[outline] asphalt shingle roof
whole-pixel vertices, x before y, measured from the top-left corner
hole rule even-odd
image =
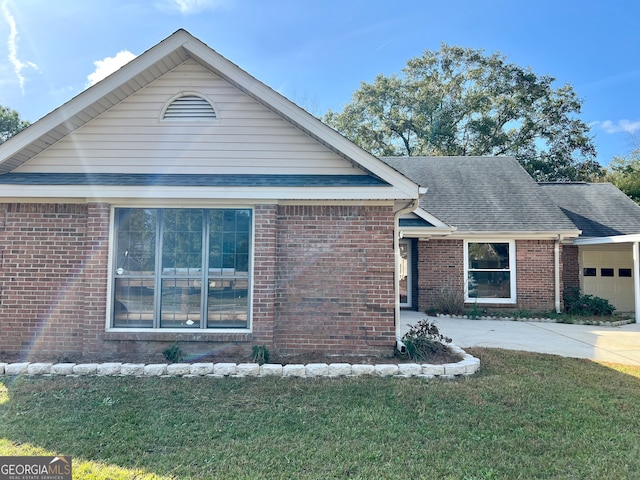
[[[576,225],[583,232],[581,237],[599,237],[636,234],[640,234],[640,207],[621,191],[610,183],[540,183],[541,188],[557,203],[564,212]]]
[[[485,232],[560,232],[575,231],[576,227],[513,157],[383,157],[382,160],[428,190],[421,200],[420,207],[447,224],[456,227],[458,231]]]

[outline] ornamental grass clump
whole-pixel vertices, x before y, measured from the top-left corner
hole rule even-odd
[[[427,319],[423,319],[414,325],[410,325],[410,330],[402,337],[402,341],[407,349],[405,354],[411,358],[411,360],[420,362],[427,361],[434,357],[449,354],[449,349],[447,344],[451,343],[451,339],[441,334],[435,324]]]

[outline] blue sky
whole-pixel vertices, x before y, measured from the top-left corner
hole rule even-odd
[[[532,68],[538,75],[547,74],[556,78],[556,87],[569,82],[584,101],[581,119],[591,124],[600,163],[607,164],[613,156],[626,154],[640,138],[640,3],[636,0],[583,0],[579,2],[560,0],[387,0],[0,0],[0,104],[18,111],[21,117],[33,122],[81,92],[103,72],[143,52],[182,27],[263,82],[318,116],[330,109],[341,110],[362,81],[371,82],[377,74],[399,73],[408,59],[421,55],[425,49],[438,50],[441,43],[501,52],[511,62]]]

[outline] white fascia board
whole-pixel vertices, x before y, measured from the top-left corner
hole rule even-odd
[[[192,37],[190,41],[184,43],[183,46],[190,54],[231,83],[298,127],[317,140],[323,143],[357,164],[367,171],[390,183],[404,193],[403,198],[418,198],[420,194],[420,187],[415,183],[363,149],[358,146],[274,90],[258,80],[225,58],[197,39]]]
[[[422,208],[418,208],[413,211],[414,214],[426,221],[430,223],[435,227],[441,229],[445,229],[451,231],[457,230],[457,228],[446,224]]]
[[[451,235],[453,231],[451,228],[442,228],[420,227],[399,227],[401,238],[418,238],[422,239],[447,237]]]
[[[474,231],[456,231],[451,234],[449,238],[458,239],[472,239],[476,238],[487,239],[498,241],[511,240],[562,240],[579,236],[580,230],[574,231],[489,231],[484,232]]]
[[[24,199],[45,198],[85,198],[89,199],[126,198],[161,198],[202,199],[239,199],[294,200],[411,200],[405,193],[393,187],[375,187],[365,188],[343,187],[232,187],[156,186],[152,187],[134,186],[99,186],[85,185],[79,186],[61,185],[49,186],[35,185],[2,185],[0,192],[0,200],[4,198]]]
[[[572,241],[574,245],[597,245],[604,244],[625,243],[629,243],[640,242],[640,234],[632,234],[628,235],[624,235],[603,237],[579,238]]]

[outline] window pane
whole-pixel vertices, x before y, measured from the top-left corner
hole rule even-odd
[[[468,269],[509,269],[509,243],[468,243]]]
[[[620,268],[619,271],[619,277],[626,277],[631,278],[632,276],[632,269],[628,268]]]
[[[587,267],[583,269],[583,275],[586,276],[596,276],[596,268],[593,268]]]
[[[198,328],[200,324],[201,298],[201,281],[194,279],[162,279],[162,286],[161,317],[161,327],[166,328]]]
[[[114,315],[114,327],[145,327],[149,328],[153,326],[154,300],[154,282],[153,278],[140,278],[136,279],[124,278],[116,278],[115,282]]]
[[[247,328],[249,321],[249,272],[251,243],[252,211],[246,209],[131,209],[115,209],[115,259],[113,311],[113,327],[180,328]],[[207,252],[205,238],[207,230],[209,235]],[[203,261],[210,268],[202,272]],[[161,260],[156,253],[156,248],[161,252]]]
[[[116,223],[117,227],[116,238],[116,258],[114,264],[117,274],[153,275],[155,266],[156,231],[157,223],[157,210],[151,209],[118,209],[116,213]]]
[[[202,210],[196,209],[169,209],[163,211],[162,254],[162,262],[163,274],[171,274],[190,275],[199,274],[202,267]]]
[[[248,279],[215,278],[209,280],[209,288],[208,323],[207,327],[230,328],[246,328],[248,325]]]
[[[612,268],[601,268],[601,276],[604,277],[614,277],[614,269]]]
[[[511,297],[510,284],[510,272],[497,271],[497,272],[484,271],[482,272],[469,272],[468,285],[468,296],[471,298],[494,298],[507,299]]]

